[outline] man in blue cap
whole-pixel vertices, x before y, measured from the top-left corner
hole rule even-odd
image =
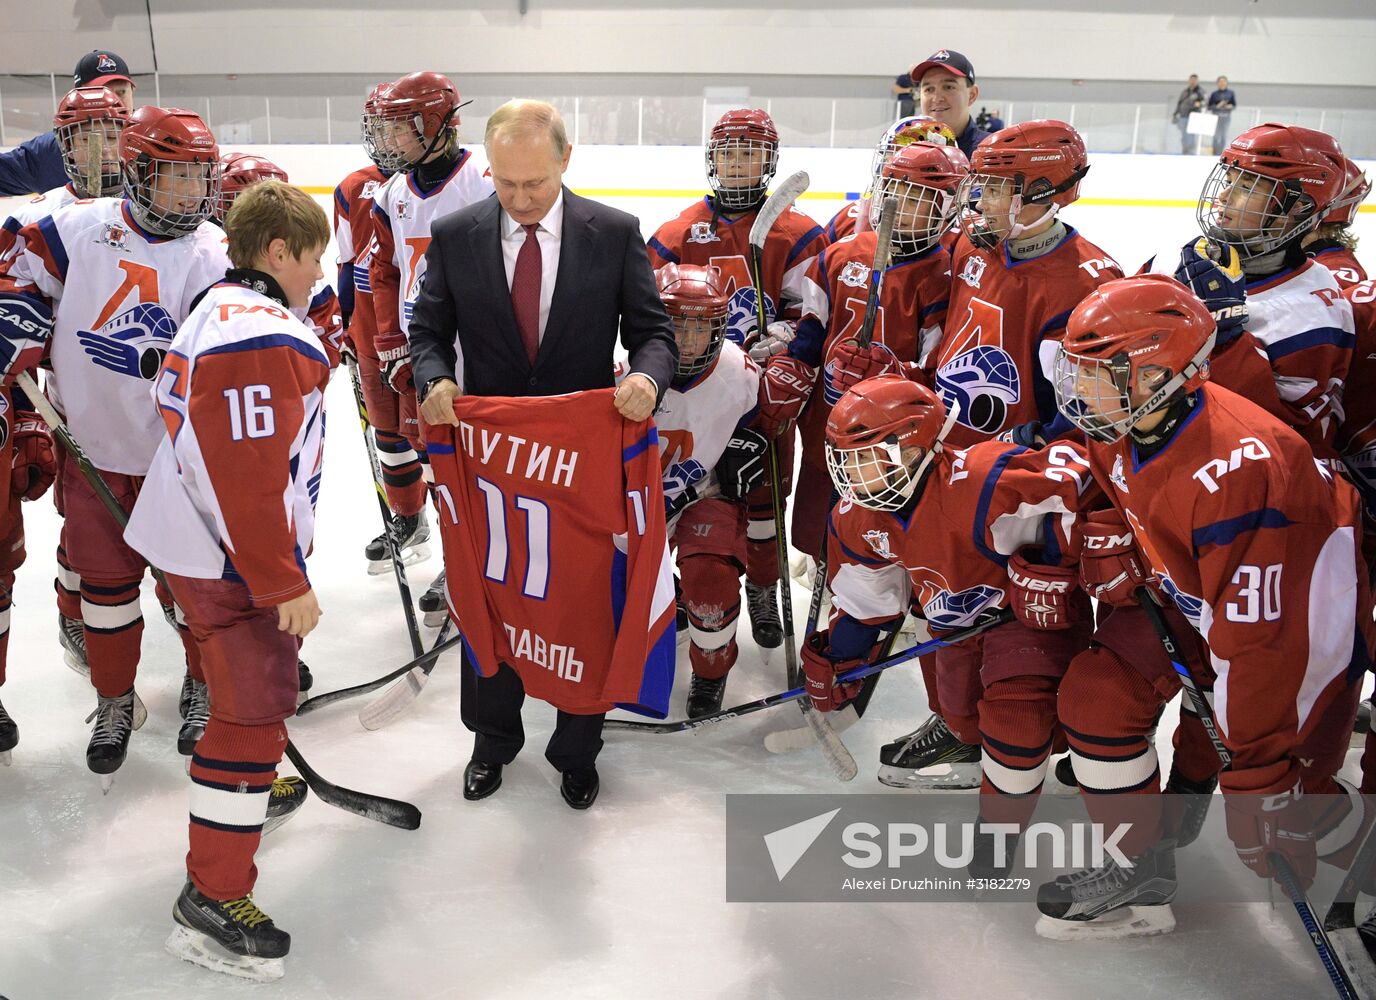
[[[918,93],[921,114],[934,118],[950,127],[957,137],[957,145],[968,158],[974,149],[989,133],[982,129],[972,120],[971,109],[979,94],[972,65],[966,56],[951,49],[940,49],[925,60],[915,65],[909,75]]]
[[[0,155],[0,195],[20,195],[51,190],[67,183],[62,154],[54,133],[49,130]],[[93,50],[78,61],[73,73],[73,87],[103,86],[116,93],[128,112],[132,110],[134,84],[125,61],[120,56],[105,50]]]

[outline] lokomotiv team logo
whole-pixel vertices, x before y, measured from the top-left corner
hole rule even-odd
[[[1130,493],[1124,474],[1124,463],[1121,455],[1116,455],[1109,477],[1112,484],[1120,491],[1125,494]]]
[[[128,252],[127,242],[128,230],[124,225],[113,222],[107,222],[96,242],[100,244],[122,252]]]
[[[406,200],[399,200],[394,209],[397,220],[407,220],[410,216],[409,202]]]
[[[983,584],[953,592],[944,577],[926,567],[921,567],[911,573],[913,580],[920,580],[913,600],[922,607],[924,616],[932,629],[949,630],[966,627],[975,623],[985,611],[998,608],[1003,602],[1005,595],[1001,589]]]
[[[978,288],[987,266],[987,261],[981,256],[972,253],[966,260],[958,277],[972,288]]]
[[[730,298],[726,338],[741,347],[755,335],[758,324],[757,301],[754,285],[746,284],[736,289]],[[775,319],[775,306],[766,294],[763,302],[766,325]]]
[[[369,200],[373,199],[375,192],[379,185],[379,182],[375,180],[366,181],[361,190],[361,198],[365,200]]]
[[[866,287],[871,269],[861,261],[851,261],[844,266],[838,277],[841,284],[857,288]]]
[[[148,381],[155,379],[178,325],[161,305],[154,303],[140,303],[111,318],[97,331],[77,330],[77,338],[84,352],[93,364],[119,374]]]
[[[705,244],[722,241],[713,230],[710,221],[698,221],[691,223],[686,242],[698,244]]]
[[[890,539],[887,531],[872,529],[864,532],[862,537],[879,557],[885,559],[890,559],[894,556],[890,546]]]
[[[3,449],[9,440],[10,436],[10,404],[8,399],[2,394],[0,394],[0,449]]]

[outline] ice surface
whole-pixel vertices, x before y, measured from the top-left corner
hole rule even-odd
[[[913,668],[891,671],[863,721],[843,735],[862,769],[855,783],[838,785],[816,751],[776,757],[762,749],[763,733],[800,717],[787,706],[695,734],[637,738],[611,733],[599,762],[603,792],[590,812],[573,812],[558,797],[558,775],[541,757],[554,712],[539,702],[526,705],[528,745],[495,796],[477,804],[462,800],[460,783],[472,740],[459,721],[457,658],[445,657],[410,714],[377,734],[356,722],[362,699],[289,723],[294,740],[315,768],[335,782],[410,800],[425,812],[418,833],[386,829],[311,799],[297,818],[267,839],[259,854],[258,903],[294,937],[285,980],[268,987],[239,982],[176,961],[162,951],[183,876],[189,784],[175,746],[182,652],[146,587],[144,657],[137,685],[151,713],[108,797],[83,759],[94,695],[87,682],[62,664],[52,586],[58,520],[48,499],[25,506],[29,558],[17,581],[4,701],[21,728],[12,768],[0,768],[0,993],[11,1000],[125,1000],[129,998],[655,998],[1019,998],[1290,998],[1324,996],[1330,988],[1290,907],[1286,903],[1177,908],[1178,931],[1166,937],[1088,947],[1036,939],[1032,905],[725,904],[723,866],[724,794],[738,792],[903,793],[875,782],[879,747],[926,717],[922,687]],[[362,549],[380,526],[346,376],[340,374],[329,391],[330,423],[316,552],[309,565],[326,616],[303,648],[319,692],[371,679],[410,657],[392,579],[366,575]],[[1094,208],[1071,213],[1089,237],[1114,250],[1108,233],[1132,225],[1134,245],[1180,242],[1193,230],[1189,212]],[[785,686],[782,655],[764,663],[743,626],[740,661],[727,687],[727,705],[757,698]],[[1237,861],[1188,849],[1179,856],[1182,880],[1194,866]],[[437,556],[409,570],[417,597],[440,565]],[[678,205],[626,204],[646,221],[664,219]],[[1165,771],[1174,705],[1159,729]],[[686,697],[686,651],[682,650],[676,716]],[[794,612],[803,615],[807,594],[794,588]]]

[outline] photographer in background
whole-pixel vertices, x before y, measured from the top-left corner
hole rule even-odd
[[[1181,135],[1181,153],[1187,155],[1192,152],[1188,127],[1190,114],[1203,110],[1205,97],[1197,74],[1191,74],[1188,79],[1186,88],[1179,94],[1172,118],[1172,122],[1177,125]]]

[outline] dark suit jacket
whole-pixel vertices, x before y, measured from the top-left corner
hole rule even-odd
[[[427,268],[411,319],[409,334],[413,376],[418,389],[438,377],[455,377],[456,339],[463,352],[462,391],[472,395],[543,396],[613,386],[613,351],[618,332],[629,353],[629,370],[651,376],[663,396],[675,371],[678,353],[671,322],[659,297],[638,223],[634,216],[573,194],[565,187],[559,266],[548,319],[534,367],[529,363],[517,327],[506,278],[500,240],[500,205],[495,195],[436,221],[426,257]]]

